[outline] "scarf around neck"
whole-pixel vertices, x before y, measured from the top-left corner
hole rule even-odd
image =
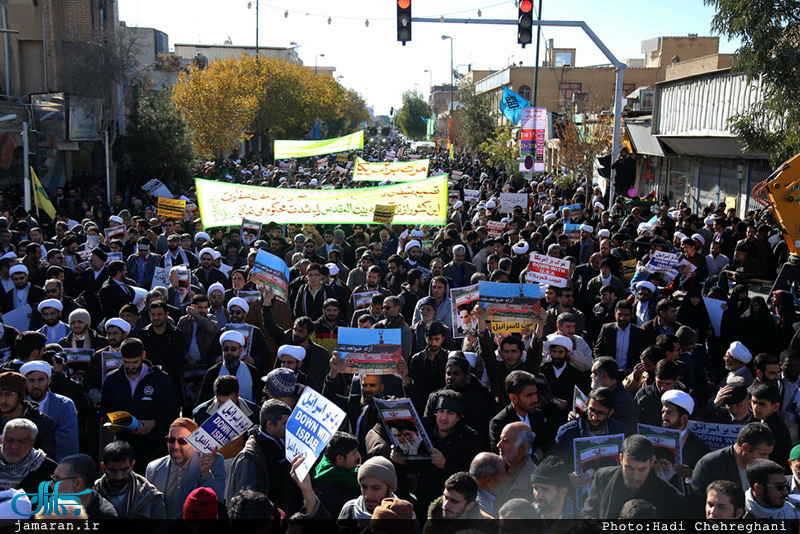
[[[748,513],[752,514],[755,518],[762,519],[775,519],[794,520],[798,519],[798,515],[797,511],[792,504],[786,501],[781,508],[770,508],[763,506],[756,502],[752,495],[752,489],[748,489],[745,493],[745,507]]]
[[[33,448],[24,458],[17,462],[12,464],[7,463],[4,457],[0,454],[0,490],[12,489],[17,487],[22,480],[31,472],[37,470],[42,464],[46,458],[45,453],[40,449]]]

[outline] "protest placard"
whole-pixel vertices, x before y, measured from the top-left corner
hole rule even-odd
[[[580,224],[566,223],[564,225],[563,233],[571,239],[579,238],[581,230],[580,229]]]
[[[568,260],[541,254],[535,252],[530,254],[529,269],[526,278],[529,281],[562,288],[566,286],[569,279],[570,261]]]
[[[460,191],[456,190],[449,190],[448,193],[448,201],[450,206],[454,205],[454,204],[460,200]]]
[[[244,299],[248,304],[250,304],[258,300],[260,296],[260,292],[256,290],[241,290],[237,292],[237,296]]]
[[[531,327],[537,323],[540,304],[540,289],[537,283],[520,284],[479,281],[479,295],[481,307],[491,324],[492,332],[521,332],[523,327]]]
[[[453,338],[462,338],[477,331],[478,322],[478,318],[473,315],[472,311],[475,305],[479,300],[478,283],[473,285],[456,288],[450,290],[452,326]]]
[[[621,449],[625,438],[624,434],[614,434],[602,436],[581,438],[574,438],[573,446],[574,472],[579,474],[592,473],[603,467],[619,466]],[[590,489],[589,486],[576,488],[576,502],[581,507]]]
[[[662,427],[647,425],[638,423],[638,433],[649,439],[653,444],[660,471],[659,477],[675,486],[681,490],[683,486],[683,480],[678,478],[675,472],[675,465],[683,464],[682,457],[682,452],[681,431]]]
[[[573,408],[576,413],[584,413],[588,408],[588,404],[589,400],[588,396],[583,393],[577,386],[574,386],[573,404]]]
[[[374,209],[373,222],[387,225],[391,225],[396,209],[397,205],[385,204],[377,204]]]
[[[230,398],[221,406],[202,424],[185,439],[201,453],[206,454],[220,449],[247,431],[253,424],[249,418]]]
[[[722,307],[725,303],[724,301],[707,297],[703,297],[708,316],[713,327],[714,332],[717,337],[721,336],[721,322],[724,311]]]
[[[705,443],[712,451],[720,449],[734,444],[743,425],[714,423],[689,420],[687,423],[687,428]]]
[[[339,163],[343,163],[347,162],[349,158],[349,154],[345,153],[340,153],[336,155],[336,161]]]
[[[429,170],[429,159],[422,159],[414,161],[383,162],[371,163],[360,158],[356,157],[353,173],[353,181],[381,181],[402,182],[415,181],[427,178]]]
[[[175,199],[160,197],[158,197],[157,204],[157,214],[160,216],[184,219],[186,210],[186,201],[181,199]]]
[[[635,274],[638,261],[636,258],[628,260],[624,260],[621,262],[622,266],[622,283],[629,283],[633,278]]]
[[[569,210],[570,212],[570,216],[575,212],[580,212],[582,209],[582,205],[578,203],[579,204],[574,204],[566,205],[561,207],[560,210],[563,214],[564,210]]]
[[[646,266],[646,270],[651,273],[663,273],[673,275],[677,274],[677,267],[680,261],[677,254],[663,251],[655,251],[651,256],[650,260]]]
[[[91,361],[91,359],[95,352],[93,348],[63,348],[62,350],[66,356],[66,362],[68,365],[77,364],[84,364],[88,365]]]
[[[152,196],[166,198],[170,199],[174,197],[170,190],[158,179],[152,179],[142,186],[142,189],[147,192],[151,193]]]
[[[343,365],[340,372],[347,373],[374,374],[397,374],[397,365],[402,358],[402,338],[400,329],[371,329],[338,327],[337,349]]]
[[[305,387],[286,424],[286,440],[285,459],[290,462],[298,455],[302,456],[306,459],[295,471],[301,481],[305,478],[344,419],[346,415],[344,411],[322,395],[309,387]]]
[[[107,254],[107,258],[106,263],[117,260],[118,261],[123,261],[123,254],[120,250],[116,252],[108,252]]]
[[[500,221],[489,220],[486,225],[488,237],[497,238],[501,236],[505,229],[506,224]]]
[[[29,303],[16,308],[2,314],[2,323],[16,328],[19,332],[23,332],[29,330],[30,320],[32,309]]]
[[[162,267],[156,267],[154,273],[151,285],[151,290],[158,286],[164,287],[168,287],[168,276],[167,269]]]
[[[104,233],[107,241],[114,239],[119,239],[124,241],[126,234],[126,227],[123,225],[113,227],[104,229]]]
[[[250,247],[260,236],[263,222],[243,218],[242,220],[240,234],[241,232],[241,240]]]
[[[240,356],[242,358],[249,356],[251,352],[254,327],[253,325],[245,323],[238,324],[228,323],[221,331],[236,331],[241,333],[244,337],[245,343]]]
[[[370,306],[372,296],[378,291],[366,291],[364,292],[354,293],[352,299],[353,297],[354,309],[357,310],[362,309]]]
[[[118,368],[122,365],[122,360],[121,353],[117,351],[101,351],[101,383],[103,383],[110,372]]]
[[[334,169],[337,172],[343,175],[347,174],[348,170],[347,168],[336,165]]]
[[[518,206],[522,208],[524,214],[528,208],[528,197],[527,193],[500,193],[499,200],[499,213],[512,213],[514,207]]]
[[[409,399],[386,400],[374,399],[375,404],[378,409],[382,422],[396,449],[403,455],[406,460],[420,460],[429,459],[433,446],[424,428],[413,404]]]
[[[463,189],[464,197],[464,202],[467,203],[473,201],[478,202],[480,198],[480,190],[470,189]]]
[[[259,249],[249,278],[254,284],[271,289],[274,293],[275,297],[285,302],[288,302],[288,296],[289,274],[286,264],[282,259],[264,250]]]

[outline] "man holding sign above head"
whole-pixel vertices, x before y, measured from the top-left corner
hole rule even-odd
[[[183,505],[190,493],[201,486],[212,489],[220,503],[225,503],[225,470],[223,456],[218,453],[200,454],[186,438],[199,427],[193,420],[181,417],[173,420],[166,438],[168,455],[147,464],[146,479],[163,493],[168,519],[178,519],[182,517]]]
[[[200,392],[198,398],[198,402],[203,402],[213,397],[213,384],[218,377],[228,375],[236,376],[239,384],[241,397],[251,402],[260,403],[261,397],[261,375],[256,367],[248,363],[241,357],[245,343],[244,335],[240,331],[230,330],[220,333],[219,342],[222,352],[222,360],[209,368],[203,379]]]

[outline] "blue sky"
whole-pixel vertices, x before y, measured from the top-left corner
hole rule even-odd
[[[399,107],[403,90],[418,89],[427,97],[430,78],[436,84],[449,82],[450,43],[441,39],[442,34],[453,36],[454,62],[463,73],[471,63],[473,69],[499,69],[513,62],[530,65],[534,64],[535,46],[530,45],[523,50],[516,42],[516,27],[417,23],[412,24],[412,40],[404,47],[396,41],[396,10],[394,0],[260,0],[259,45],[264,46],[288,46],[291,41],[299,44],[298,53],[306,65],[334,65],[342,84],[358,90],[378,114],[387,114],[390,107]],[[638,0],[627,2],[603,0],[543,0],[543,18],[547,20],[584,20],[619,59],[642,57],[641,41],[658,36],[711,35],[710,25],[715,11],[700,0]],[[229,37],[235,45],[255,45],[255,0],[119,0],[120,19],[132,26],[154,27],[168,34],[170,43],[222,44]],[[512,0],[412,0],[412,16],[476,18],[479,8],[483,18],[516,19],[517,11]],[[576,63],[580,66],[606,63],[604,56],[579,29],[543,28],[543,39],[554,39],[556,48],[577,48]],[[720,52],[734,52],[737,44],[721,39]]]

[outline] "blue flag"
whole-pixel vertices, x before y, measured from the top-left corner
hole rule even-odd
[[[509,121],[517,125],[521,122],[521,110],[526,107],[530,107],[531,103],[503,85],[503,94],[500,102],[499,109]]]

